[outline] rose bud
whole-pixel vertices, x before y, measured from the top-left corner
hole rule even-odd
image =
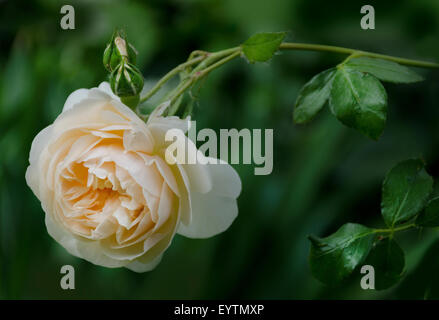
[[[137,51],[135,49],[132,45],[128,43],[127,38],[124,32],[120,31],[115,31],[112,36],[111,40],[104,51],[103,59],[103,63],[106,69],[110,72],[114,71],[122,61],[125,57],[130,63],[135,64],[136,62]]]

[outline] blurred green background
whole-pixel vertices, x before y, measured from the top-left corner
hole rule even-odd
[[[0,299],[76,299],[83,298],[146,299],[179,298],[352,299],[439,298],[439,244],[437,231],[404,233],[399,238],[406,255],[407,274],[400,284],[386,291],[365,291],[360,288],[358,276],[335,288],[326,287],[312,277],[308,264],[309,243],[306,236],[311,233],[324,237],[348,221],[379,227],[383,225],[379,215],[381,183],[386,172],[400,160],[421,156],[426,160],[430,174],[439,178],[439,72],[429,70],[417,70],[426,77],[426,81],[411,85],[386,85],[389,98],[388,122],[383,137],[376,143],[343,126],[326,110],[306,127],[292,124],[292,108],[300,87],[315,74],[338,63],[344,57],[336,54],[305,52],[283,52],[267,64],[251,65],[242,60],[236,60],[211,74],[200,91],[195,112],[198,128],[274,128],[274,170],[270,176],[254,176],[252,165],[236,166],[244,185],[239,201],[239,216],[230,229],[218,236],[205,240],[192,240],[177,236],[158,267],[150,273],[137,274],[125,269],[106,269],[71,256],[47,234],[40,203],[27,186],[24,177],[32,139],[41,129],[50,124],[61,111],[66,98],[74,89],[95,87],[107,77],[101,61],[104,47],[115,27],[124,27],[139,53],[138,63],[149,85],[188,56],[193,49],[218,50],[237,45],[256,32],[289,30],[288,41],[331,44],[426,60],[439,60],[439,2],[435,0],[401,1],[251,0],[228,0],[70,1],[75,8],[76,30],[60,29],[60,9],[64,2],[47,0],[31,1],[3,1],[0,7]],[[66,264],[75,266],[76,289],[71,291],[60,289],[60,267]],[[375,7],[376,30],[360,29],[360,7],[368,3]]]

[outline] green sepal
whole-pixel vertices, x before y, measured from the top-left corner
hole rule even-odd
[[[134,110],[135,110],[140,101],[140,95],[138,94],[139,95],[125,97],[121,97],[121,102],[129,107]]]
[[[120,97],[129,97],[139,95],[143,88],[144,80],[142,75],[138,68],[134,65],[130,63],[123,59],[123,62],[111,73],[110,78],[110,85],[113,93]]]

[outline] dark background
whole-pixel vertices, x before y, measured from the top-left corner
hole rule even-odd
[[[311,233],[324,237],[349,221],[381,228],[380,207],[381,182],[386,172],[399,161],[412,157],[422,157],[427,163],[430,174],[439,178],[439,72],[430,70],[418,70],[427,80],[411,85],[385,85],[389,98],[388,120],[384,134],[377,143],[343,126],[326,110],[307,126],[294,126],[291,115],[298,90],[313,75],[340,62],[344,57],[338,54],[306,52],[282,52],[268,64],[250,65],[240,58],[213,72],[202,87],[195,113],[198,128],[274,128],[274,170],[270,176],[254,176],[252,165],[235,166],[243,182],[238,218],[225,233],[207,240],[192,240],[177,236],[158,267],[150,273],[137,274],[125,269],[109,269],[93,265],[70,255],[47,234],[41,205],[26,184],[24,177],[32,138],[59,114],[69,93],[77,89],[97,86],[107,76],[102,64],[103,50],[115,27],[124,27],[139,53],[138,62],[148,86],[177,64],[184,61],[192,50],[201,49],[214,51],[238,45],[252,34],[262,31],[289,31],[287,41],[330,44],[425,60],[439,60],[439,0],[397,1],[258,0],[88,1],[70,1],[75,9],[76,29],[65,31],[60,28],[60,9],[64,2],[41,0],[37,1],[0,1],[0,299],[82,298],[147,299],[179,298],[352,299],[439,298],[439,246],[437,231],[407,232],[398,237],[406,255],[406,275],[400,284],[386,291],[365,291],[360,288],[358,276],[336,288],[325,287],[312,277],[308,263],[309,243],[306,236]],[[75,266],[76,290],[65,291],[60,288],[60,267],[66,264]],[[376,30],[360,29],[360,7],[365,4],[375,5]]]

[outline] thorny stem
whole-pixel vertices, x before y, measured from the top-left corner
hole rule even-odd
[[[194,70],[194,72],[189,79],[182,83],[182,85],[178,91],[174,94],[171,97],[171,104],[173,104],[178,98],[181,94],[182,94],[197,81],[205,76],[215,69],[240,55],[240,51],[236,51],[206,68],[199,71]]]
[[[206,57],[202,55],[199,56],[191,59],[186,62],[179,65],[170,71],[158,81],[156,85],[143,97],[141,98],[140,102],[143,102],[147,100],[151,97],[158,91],[159,91],[162,86],[173,77],[181,72],[186,68],[191,66],[201,61]]]
[[[359,56],[364,56],[392,61],[400,64],[417,67],[430,68],[439,68],[439,64],[435,63],[409,59],[403,58],[380,54],[364,51],[341,47],[325,45],[310,44],[300,43],[286,43],[288,42],[280,44],[280,49],[289,50],[298,50],[317,51],[321,51],[338,53]]]
[[[166,95],[164,99],[171,100],[171,104],[175,102],[185,91],[189,89],[200,79],[204,77],[213,70],[230,61],[242,54],[242,47],[240,46],[211,53],[206,51],[196,50],[191,53],[187,61],[179,65],[170,71],[158,81],[156,85],[151,89],[140,99],[140,103],[145,102],[161,89],[163,85],[175,76],[184,71],[189,70],[189,74],[184,77],[175,89]],[[427,68],[439,68],[439,64],[437,63],[408,59],[347,48],[334,46],[313,44],[283,42],[278,49],[285,50],[297,50],[318,51],[338,53],[348,55],[352,58],[354,57],[363,56],[382,59],[395,62],[404,65]],[[175,114],[179,107],[177,106],[167,114],[170,115]],[[381,232],[392,232],[400,229],[397,228],[392,231],[378,231]],[[386,229],[375,229],[378,230],[388,230]]]

